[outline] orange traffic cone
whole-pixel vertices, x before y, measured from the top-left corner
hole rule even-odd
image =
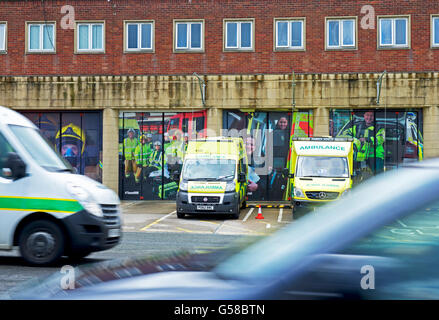
[[[259,206],[258,213],[255,219],[264,219],[263,215],[262,214],[261,206]]]

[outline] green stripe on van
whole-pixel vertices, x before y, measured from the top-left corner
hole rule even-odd
[[[38,198],[16,197],[0,197],[0,210],[9,210],[37,211],[60,212],[65,212],[72,213],[77,212],[83,209],[81,205],[75,200],[53,199]]]

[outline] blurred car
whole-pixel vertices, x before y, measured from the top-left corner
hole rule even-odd
[[[34,285],[14,296],[21,299],[172,299],[180,300],[203,299],[361,299],[439,299],[439,159],[421,162],[409,164],[404,168],[387,172],[371,179],[356,188],[343,200],[326,205],[294,222],[273,234],[238,248],[192,255],[182,254],[165,258],[146,258],[138,260],[110,261],[77,270],[76,290],[61,290],[60,285],[60,276],[55,276],[40,285]]]

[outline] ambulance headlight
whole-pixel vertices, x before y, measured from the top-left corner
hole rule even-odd
[[[236,186],[235,182],[231,182],[227,183],[225,191],[228,192],[234,191],[236,190]]]
[[[76,184],[72,183],[67,183],[67,190],[70,195],[80,203],[83,208],[88,212],[98,217],[103,217],[103,213],[101,207],[88,191],[86,190],[82,187]]]
[[[294,188],[294,196],[300,198],[305,198],[305,196],[303,192],[300,188]]]
[[[181,191],[187,191],[188,189],[188,183],[182,180],[179,185],[180,192]]]

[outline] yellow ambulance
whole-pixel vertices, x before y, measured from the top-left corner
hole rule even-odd
[[[179,189],[177,194],[176,205],[176,209],[178,218],[183,218],[187,214],[231,214],[235,219],[239,218],[240,210],[246,206],[247,181],[248,169],[247,157],[242,138],[226,137],[209,137],[211,138],[199,139],[190,141],[185,156],[180,177]]]
[[[338,199],[342,196],[347,194],[352,187],[353,175],[353,143],[351,138],[342,138],[315,137],[311,138],[291,138],[291,151],[289,167],[290,175],[290,193],[292,190],[293,213],[299,209],[307,206],[325,203],[331,201]]]

